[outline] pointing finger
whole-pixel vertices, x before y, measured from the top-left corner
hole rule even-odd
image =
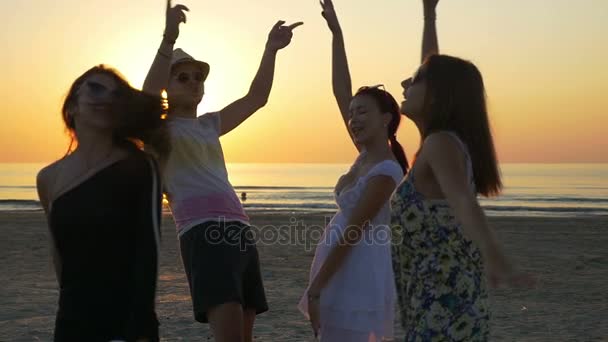
[[[288,29],[291,30],[295,29],[295,28],[300,26],[304,24],[303,22],[297,22],[287,26]]]

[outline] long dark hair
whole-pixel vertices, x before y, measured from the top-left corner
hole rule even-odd
[[[106,74],[117,82],[119,96],[114,102],[119,115],[113,135],[114,140],[117,145],[129,149],[135,148],[142,150],[144,145],[151,147],[160,158],[166,157],[170,150],[169,137],[165,121],[166,113],[166,107],[161,97],[144,93],[132,87],[118,71],[104,65],[98,65],[88,70],[74,81],[69,90],[62,107],[62,117],[68,134],[71,140],[66,155],[70,154],[73,150],[74,144],[78,144],[75,121],[71,109],[75,106],[78,99],[78,90],[91,75],[98,74]]]
[[[467,147],[471,156],[476,188],[478,193],[487,196],[498,195],[503,188],[490,126],[486,103],[486,95],[482,75],[475,65],[468,61],[459,58],[443,55],[433,55],[426,60],[422,69],[423,75],[427,85],[424,112],[424,126],[422,132],[422,140],[434,132],[445,131],[451,131],[457,134]]]
[[[369,96],[374,99],[381,113],[390,113],[392,118],[387,128],[390,145],[392,151],[402,169],[404,174],[409,170],[409,164],[405,152],[401,145],[397,140],[396,135],[397,130],[400,124],[401,117],[399,105],[391,94],[377,86],[373,87],[361,87],[354,96]]]

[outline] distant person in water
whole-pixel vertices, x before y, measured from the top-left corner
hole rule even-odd
[[[247,194],[246,192],[242,192],[241,195],[241,199],[244,203],[247,199]]]
[[[97,66],[87,71],[73,83],[65,100],[62,111],[64,123],[72,138],[67,155],[41,170],[37,178],[38,193],[50,227],[55,268],[60,287],[58,307],[53,341],[158,341],[158,322],[155,312],[155,293],[157,277],[161,195],[157,160],[138,148],[144,143],[154,146],[162,154],[168,153],[170,144],[163,139],[164,120],[160,119],[164,111],[160,96],[148,95],[134,89],[114,70],[103,66]],[[77,147],[72,150],[74,141]]]
[[[489,314],[486,278],[493,284],[532,286],[534,279],[528,275],[519,273],[508,260],[488,223],[477,199],[477,195],[488,196],[499,194],[502,186],[487,111],[482,75],[472,63],[458,58],[438,54],[438,48],[435,25],[435,10],[438,0],[424,0],[425,23],[423,41],[432,42],[433,48],[422,55],[422,64],[412,78],[402,81],[405,99],[400,109],[419,129],[422,141],[417,157],[407,177],[397,188],[391,200],[393,236],[400,237],[393,247],[393,264],[401,313],[401,322],[405,332],[405,341],[487,341],[489,337]]]
[[[396,295],[390,253],[390,214],[389,197],[408,169],[407,158],[396,136],[401,117],[396,100],[380,86],[362,87],[353,95],[343,36],[332,1],[326,0],[321,3],[324,17],[333,36],[332,85],[340,113],[352,141],[359,154],[348,172],[338,180],[334,192],[339,209],[325,229],[323,236],[316,249],[310,272],[309,285],[299,304],[299,309],[310,319],[315,335],[319,335],[322,342],[360,341],[365,342],[380,341],[392,338]]]
[[[182,258],[190,288],[195,319],[202,323],[209,323],[217,341],[251,341],[255,315],[268,310],[261,274],[257,249],[250,237],[249,220],[229,180],[219,137],[233,130],[267,103],[272,86],[277,52],[290,44],[293,29],[302,23],[285,26],[283,20],[276,23],[270,32],[259,69],[247,94],[219,111],[197,117],[197,108],[204,95],[204,83],[209,73],[209,65],[192,57],[180,49],[173,49],[179,34],[179,24],[186,21],[186,6],[178,5],[173,8],[167,0],[165,34],[144,84],[144,91],[159,95],[163,88],[167,90],[169,109],[168,121],[173,149],[164,168],[165,189],[178,232]]]

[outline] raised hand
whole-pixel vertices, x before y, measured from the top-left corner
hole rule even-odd
[[[429,56],[439,54],[439,46],[435,21],[436,21],[436,7],[439,1],[440,0],[423,0],[424,16],[424,23],[422,44],[421,59],[422,64]]]
[[[439,1],[440,0],[423,0],[423,5],[425,9],[435,9]]]
[[[186,16],[185,12],[190,10],[186,6],[179,4],[173,7],[171,4],[171,0],[167,0],[165,29],[164,36],[167,41],[171,42],[175,42],[179,35],[179,27],[180,23],[186,23]]]
[[[267,40],[266,48],[272,51],[277,51],[289,45],[293,36],[293,29],[299,26],[303,25],[303,22],[297,22],[291,25],[285,26],[285,21],[278,21],[273,27],[270,32],[268,36],[268,42]]]
[[[314,300],[310,298],[309,297],[308,304],[308,311],[310,319],[310,322],[315,338],[318,337],[321,327],[320,318],[320,308],[318,299]]]
[[[433,20],[435,16],[435,10],[439,0],[423,0],[423,4],[424,12],[425,17],[432,17]]]
[[[486,273],[489,285],[493,288],[504,286],[520,288],[534,288],[538,283],[538,279],[533,275],[513,269],[512,267],[503,263],[498,263],[497,265],[493,265],[490,261],[487,266]]]
[[[320,0],[320,4],[322,8],[322,15],[325,19],[330,30],[334,33],[338,32],[341,30],[337,16],[334,7],[332,0]]]

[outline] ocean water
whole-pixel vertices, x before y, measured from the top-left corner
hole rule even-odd
[[[560,217],[583,216],[608,216],[608,164],[502,164],[501,169],[505,186],[503,194],[496,198],[479,200],[489,216],[537,216]],[[233,163],[228,165],[230,179],[239,197],[243,192],[247,192],[247,199],[243,202],[246,209],[267,212],[332,212],[336,210],[332,190],[339,176],[348,170],[350,164],[245,164]],[[0,164],[0,211],[37,211],[41,210],[36,191],[35,182],[36,174],[43,164]]]

